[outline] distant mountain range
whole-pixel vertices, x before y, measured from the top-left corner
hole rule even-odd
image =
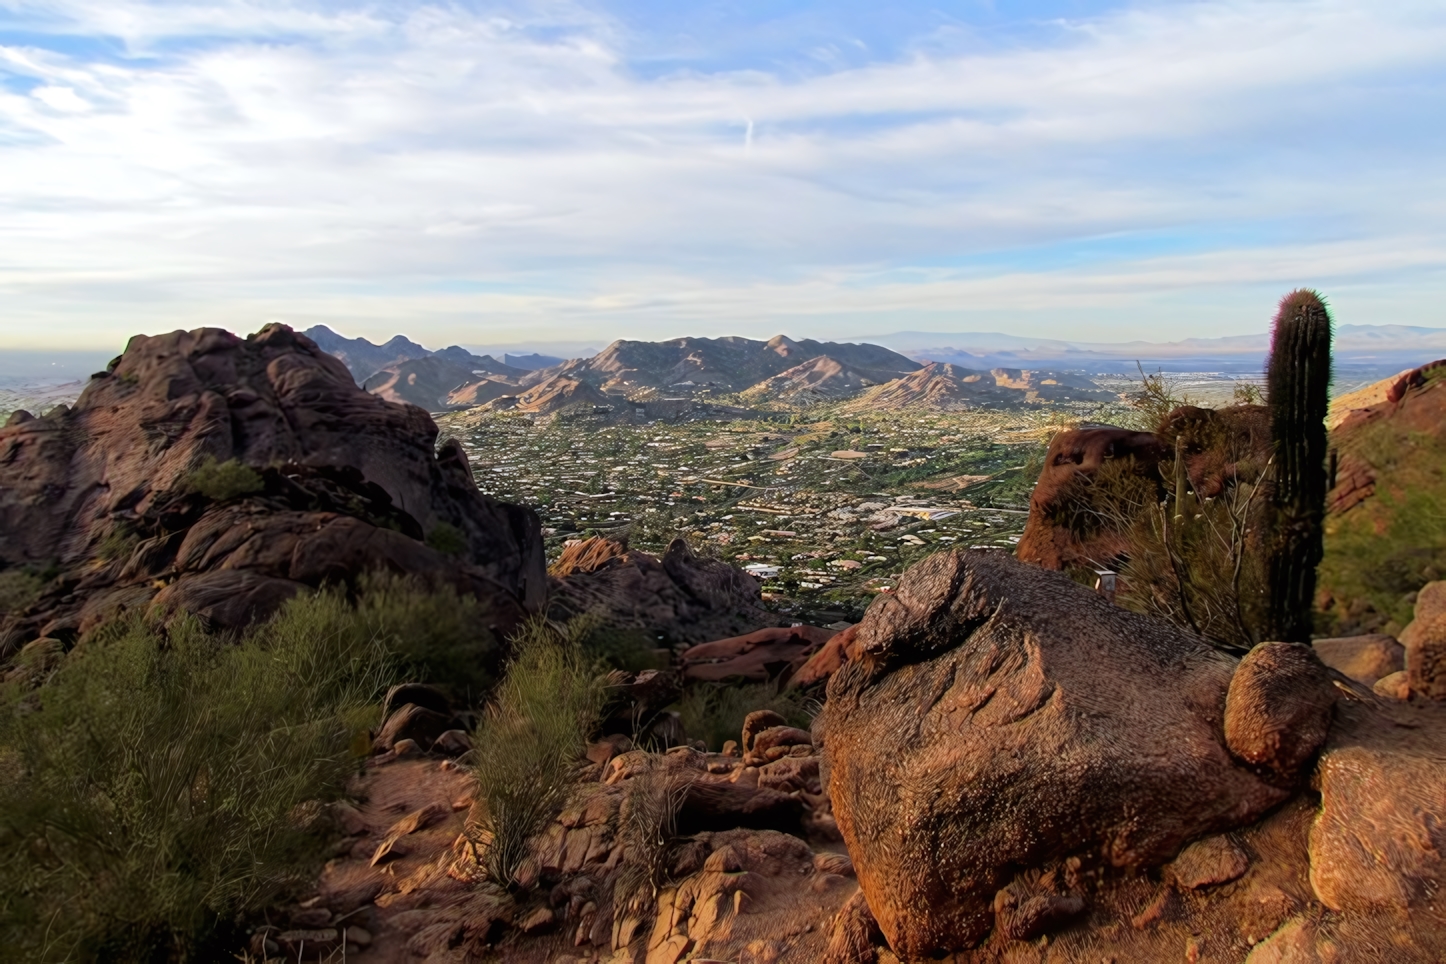
[[[574,406],[606,406],[628,401],[738,394],[751,401],[802,404],[853,399],[874,409],[1006,407],[1029,401],[1105,399],[1111,396],[1086,378],[1054,371],[1001,368],[982,371],[946,363],[923,363],[879,345],[795,340],[780,335],[766,341],[738,337],[673,339],[659,342],[618,340],[597,354],[531,370],[454,346],[432,353],[400,335],[379,347],[363,339],[347,339],[320,325],[306,332],[320,347],[342,359],[365,389],[388,399],[436,411],[482,406],[543,414]],[[540,356],[506,358],[531,363]]]

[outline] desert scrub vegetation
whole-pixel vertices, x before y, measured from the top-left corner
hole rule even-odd
[[[39,688],[12,686],[0,696],[0,937],[7,959],[40,962],[219,961],[244,920],[313,877],[329,841],[323,804],[339,796],[360,761],[353,751],[357,736],[375,721],[377,696],[392,677],[384,644],[359,626],[354,608],[337,593],[294,599],[276,617],[239,638],[209,634],[192,618],[177,619],[164,631],[135,617],[111,624],[83,639]]]
[[[450,586],[431,586],[414,577],[377,573],[360,579],[351,630],[384,642],[402,677],[430,682],[442,687],[457,702],[474,706],[483,700],[496,681],[503,654],[502,642],[487,628],[492,621],[487,604],[471,595],[459,594]]]
[[[807,729],[816,709],[811,699],[798,691],[784,688],[774,682],[736,685],[721,683],[698,683],[690,686],[678,703],[678,710],[683,729],[689,738],[703,741],[710,751],[720,752],[725,741],[740,739],[744,720],[753,710],[771,710],[781,715],[791,725]]]
[[[263,479],[257,471],[235,459],[219,462],[209,455],[200,465],[186,476],[186,487],[216,502],[223,502],[261,491],[264,487]]]
[[[575,787],[588,739],[600,722],[609,678],[585,657],[578,637],[580,627],[533,618],[511,639],[513,654],[480,723],[470,761],[478,806],[467,830],[488,879],[507,889],[527,887],[524,865],[530,854],[529,843],[557,814]]]
[[[39,576],[29,571],[17,568],[0,571],[0,614],[22,611],[38,599],[44,587],[44,580]]]

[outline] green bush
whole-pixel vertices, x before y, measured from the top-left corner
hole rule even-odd
[[[580,762],[589,737],[600,721],[607,681],[586,661],[575,635],[540,619],[534,619],[513,639],[514,655],[479,728],[471,763],[482,813],[469,832],[490,880],[509,889],[524,883],[519,875],[530,852],[529,843],[556,815],[577,783]]]
[[[461,530],[446,521],[437,523],[426,535],[425,543],[431,548],[448,556],[462,556],[467,552],[468,546],[467,540]]]
[[[779,713],[791,724],[807,729],[812,719],[811,700],[796,690],[783,689],[772,683],[729,685],[721,683],[699,683],[690,687],[678,704],[683,729],[688,738],[703,740],[711,751],[719,751],[726,740],[740,740],[743,723],[749,712],[766,709]]]
[[[33,573],[20,569],[10,569],[0,572],[0,614],[22,611],[34,602],[39,597],[45,582]]]
[[[492,622],[487,605],[472,595],[460,595],[450,587],[427,587],[417,579],[377,573],[360,581],[355,624],[360,631],[383,641],[393,656],[402,677],[438,684],[459,702],[475,705],[484,698],[496,681],[504,649],[495,635],[486,627]]]
[[[314,878],[327,838],[320,804],[339,795],[358,762],[349,748],[375,714],[375,699],[389,679],[386,652],[375,638],[357,630],[354,610],[341,596],[329,593],[294,600],[274,619],[237,640],[209,635],[193,620],[178,620],[163,634],[135,617],[87,637],[39,690],[0,694],[0,939],[8,959],[34,961],[217,961],[241,921]]]
[[[219,463],[209,455],[202,464],[188,474],[186,482],[188,488],[216,502],[224,502],[261,491],[265,486],[260,474],[250,467],[234,459]]]

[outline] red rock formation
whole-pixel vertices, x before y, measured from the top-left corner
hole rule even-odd
[[[698,643],[747,632],[781,621],[777,615],[762,609],[760,584],[754,577],[719,560],[696,556],[683,539],[674,539],[661,558],[597,537],[568,548],[552,569],[550,612],[559,619],[591,612],[601,617],[607,626],[639,630],[673,641]]]
[[[761,681],[793,673],[819,648],[835,635],[834,631],[811,626],[797,625],[788,627],[766,628],[744,635],[709,642],[689,648],[681,655],[683,674],[688,679],[703,681],[720,681],[732,678]]]
[[[1233,756],[1222,735],[1224,704],[1236,663],[1174,627],[1121,610],[1077,583],[995,553],[953,552],[935,555],[904,574],[894,596],[877,599],[856,631],[857,656],[831,678],[823,712],[816,725],[829,766],[834,812],[872,911],[894,951],[910,960],[973,946],[996,924],[995,894],[1016,873],[1084,853],[1108,867],[1139,868],[1165,862],[1190,838],[1251,823],[1290,795]]]
[[[1017,558],[1052,570],[1074,565],[1106,567],[1128,547],[1123,534],[1108,527],[1098,529],[1091,537],[1083,539],[1063,520],[1071,501],[1077,499],[1080,483],[1093,477],[1108,460],[1132,460],[1132,471],[1147,479],[1157,479],[1157,466],[1168,451],[1154,434],[1110,427],[1096,427],[1058,432],[1046,451],[1044,467],[1031,497],[1029,518],[1017,548]]]
[[[81,633],[110,612],[149,604],[198,610],[222,625],[238,625],[267,612],[301,587],[354,578],[372,568],[431,576],[495,602],[499,623],[509,625],[525,610],[541,607],[546,588],[539,522],[533,511],[493,500],[476,490],[465,455],[454,441],[436,450],[437,428],[425,411],[386,402],[359,389],[342,363],[284,325],[273,324],[244,340],[218,328],[135,338],[108,371],[94,376],[72,410],[12,422],[0,431],[0,564],[60,569],[38,604],[10,617],[0,632],[14,646],[30,636]],[[236,491],[200,492],[194,473],[205,464],[234,462],[244,465]]]

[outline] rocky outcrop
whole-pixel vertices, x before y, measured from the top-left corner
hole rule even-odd
[[[700,643],[745,633],[780,622],[780,617],[761,608],[761,586],[754,577],[719,560],[697,556],[683,539],[675,539],[660,558],[599,536],[568,547],[552,568],[550,614],[562,619],[585,613],[597,614],[607,626],[643,631],[669,642]]]
[[[1122,506],[1155,504],[1163,496],[1162,467],[1172,465],[1177,453],[1183,457],[1190,488],[1199,498],[1214,498],[1239,482],[1253,483],[1260,478],[1271,456],[1268,411],[1261,405],[1238,405],[1216,410],[1183,405],[1170,413],[1157,432],[1137,432],[1110,426],[1096,426],[1060,432],[1050,442],[1038,482],[1031,497],[1030,514],[1015,555],[1022,560],[1054,570],[1072,567],[1111,568],[1130,551],[1126,532],[1136,519]]]
[[[691,680],[717,682],[733,678],[757,682],[780,677],[788,678],[809,660],[812,655],[835,635],[835,631],[801,624],[788,627],[765,628],[748,634],[709,642],[689,648],[681,654],[683,676]]]
[[[242,625],[301,589],[355,578],[372,568],[433,578],[492,602],[498,626],[508,626],[544,601],[546,588],[539,522],[531,510],[492,500],[476,490],[465,455],[454,441],[436,449],[437,427],[423,410],[384,401],[359,389],[343,364],[285,326],[273,324],[244,340],[218,328],[135,338],[109,369],[94,376],[73,408],[0,428],[0,564],[57,572],[36,603],[7,617],[3,631],[11,647],[37,635],[74,636],[122,608],[190,609],[223,626]]]
[[[878,597],[856,630],[855,657],[833,675],[816,729],[823,743],[835,813],[872,911],[893,950],[910,959],[974,946],[1000,923],[996,894],[1013,876],[1070,860],[1103,869],[1147,867],[1165,862],[1193,838],[1249,824],[1291,795],[1279,775],[1266,779],[1227,742],[1227,696],[1236,673],[1236,661],[1171,626],[1123,611],[1079,584],[995,553],[953,551],[934,556],[905,573],[893,595]],[[1319,691],[1288,705],[1281,722],[1253,694],[1267,692],[1271,660],[1261,658],[1257,677],[1243,684],[1238,699],[1251,710],[1247,735],[1273,734],[1317,704]],[[1015,921],[1034,897],[1070,897],[1044,888],[1013,897]],[[1306,753],[1309,737],[1280,751],[1283,769]],[[1047,918],[1066,905],[1048,902]]]
[[[1312,642],[1312,647],[1325,665],[1367,686],[1371,686],[1383,678],[1404,669],[1404,648],[1395,638],[1382,634],[1370,634],[1360,636],[1317,639]]]
[[[1153,487],[1158,485],[1158,466],[1167,450],[1154,434],[1104,426],[1062,431],[1051,440],[1040,476],[1031,495],[1030,514],[1015,554],[1021,560],[1055,570],[1077,565],[1105,568],[1128,549],[1124,534],[1116,527],[1101,525],[1093,515],[1071,524],[1077,512],[1073,511],[1084,496],[1083,491],[1108,462],[1123,469]]]

